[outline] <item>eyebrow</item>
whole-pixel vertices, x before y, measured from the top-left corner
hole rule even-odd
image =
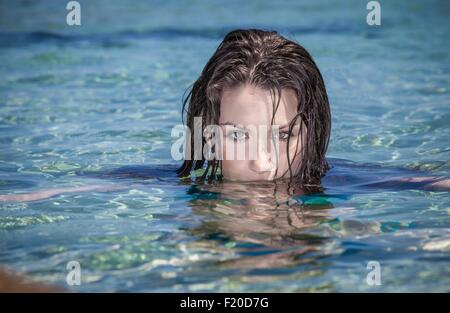
[[[229,125],[233,126],[237,128],[241,128],[246,129],[246,127],[242,125],[237,124],[230,122],[226,122],[218,124],[221,125]],[[288,124],[287,124],[280,126],[279,127],[280,130],[283,129],[289,128],[290,124],[289,122]],[[293,128],[300,125],[301,124],[297,123],[293,126]]]
[[[237,124],[229,122],[226,122],[218,124],[221,126],[226,125],[230,125],[236,128],[239,128],[246,129],[246,127],[242,125]]]
[[[288,129],[290,125],[290,123],[288,123],[288,124],[280,126],[279,129],[286,129],[286,128]],[[296,123],[292,126],[292,130],[293,129],[298,126],[299,128],[300,124],[301,123]]]

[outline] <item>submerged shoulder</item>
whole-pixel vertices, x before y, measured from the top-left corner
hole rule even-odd
[[[174,164],[157,164],[143,165],[137,164],[139,165],[127,165],[114,168],[97,171],[86,171],[76,173],[82,176],[87,176],[95,178],[130,179],[166,179],[173,178],[177,177],[176,171],[178,166]]]

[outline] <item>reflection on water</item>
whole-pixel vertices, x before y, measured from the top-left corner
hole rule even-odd
[[[433,252],[432,258],[448,258],[446,232],[434,230],[435,240],[427,229],[447,223],[439,206],[421,210],[426,201],[440,202],[445,193],[434,194],[421,190],[419,185],[388,183],[400,174],[417,176],[423,173],[404,169],[362,165],[344,160],[331,159],[332,168],[327,176],[323,187],[306,191],[285,181],[252,183],[240,183],[227,181],[201,184],[178,180],[174,173],[175,166],[127,166],[112,170],[78,172],[80,178],[112,181],[131,186],[132,190],[80,195],[63,195],[48,201],[5,205],[3,210],[28,212],[28,205],[47,212],[46,220],[40,215],[25,216],[16,221],[4,216],[0,225],[4,231],[23,230],[25,234],[33,230],[28,225],[41,225],[52,232],[51,242],[44,232],[36,236],[37,247],[34,254],[19,246],[28,238],[5,242],[15,253],[1,258],[24,263],[44,281],[60,285],[64,278],[64,266],[67,261],[75,259],[82,263],[85,283],[82,290],[107,290],[174,291],[226,291],[245,290],[276,291],[282,283],[284,291],[313,291],[370,290],[363,282],[366,261],[374,259],[386,262],[386,271],[398,271],[395,260],[402,260],[405,254],[414,259],[428,258],[426,253]],[[448,268],[434,264],[433,272],[427,267],[418,270],[423,275],[442,275]],[[408,276],[391,276],[391,282],[397,289]],[[78,235],[68,242],[66,232],[71,230]],[[393,211],[404,218],[392,218]],[[420,212],[417,219],[410,211]],[[390,199],[390,205],[386,205],[386,194]],[[429,216],[425,225],[422,216]],[[102,203],[102,210],[95,209]],[[52,209],[45,208],[51,202]],[[406,200],[410,206],[402,205]],[[94,222],[88,218],[94,215]]]
[[[304,230],[319,224],[327,219],[327,210],[333,206],[328,203],[309,205],[295,199],[305,194],[302,190],[291,187],[286,183],[247,183],[226,182],[203,187],[196,186],[195,189],[202,189],[194,192],[204,195],[215,194],[213,198],[189,200],[189,205],[195,214],[203,215],[205,219],[200,226],[189,230],[192,234],[204,239],[213,238],[220,238],[236,244],[239,252],[244,255],[237,258],[220,262],[218,266],[225,267],[263,269],[278,268],[309,262],[308,255],[317,250],[325,239],[319,236],[303,234]]]
[[[205,215],[213,219],[197,230],[199,232],[211,230],[222,232],[234,240],[270,246],[283,246],[296,245],[297,241],[296,235],[304,229],[316,225],[327,218],[326,210],[333,206],[329,204],[313,205],[303,204],[301,200],[297,200],[292,197],[299,197],[304,194],[303,190],[290,188],[287,183],[280,184],[264,183],[243,183],[226,182],[204,187],[197,186],[193,188],[205,188],[202,193],[214,193],[215,197],[211,199],[196,199],[188,202],[194,213]],[[208,226],[211,222],[215,226]]]

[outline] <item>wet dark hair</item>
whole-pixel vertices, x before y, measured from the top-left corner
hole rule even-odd
[[[270,91],[273,99],[278,99],[274,104],[273,116],[278,108],[282,88],[292,88],[296,93],[298,101],[297,114],[290,124],[289,135],[296,122],[300,117],[307,129],[306,142],[301,152],[301,163],[298,173],[292,173],[292,161],[287,153],[291,182],[295,182],[303,186],[316,186],[321,184],[321,179],[329,168],[325,155],[328,146],[331,129],[331,117],[328,99],[322,75],[309,53],[299,44],[283,37],[275,31],[267,31],[256,29],[237,29],[227,34],[205,66],[200,76],[193,84],[188,94],[183,100],[183,121],[192,131],[194,127],[194,117],[202,117],[202,132],[207,125],[218,124],[220,113],[220,103],[222,92],[225,88],[232,88],[242,84],[249,84]],[[180,177],[189,176],[191,171],[203,168],[206,162],[207,166],[200,179],[204,181],[221,179],[221,160],[206,160],[203,155],[201,160],[194,160],[194,139],[191,135],[191,158],[185,160],[177,172]],[[204,146],[207,139],[202,138]]]

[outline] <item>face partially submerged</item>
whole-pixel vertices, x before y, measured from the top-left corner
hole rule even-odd
[[[301,163],[301,152],[306,140],[306,128],[301,122],[300,118],[296,119],[298,100],[294,90],[286,88],[282,90],[279,104],[274,116],[274,100],[270,91],[247,84],[230,89],[225,89],[222,94],[220,106],[220,115],[219,124],[222,128],[223,133],[222,148],[222,174],[225,179],[241,181],[252,181],[271,180],[290,177],[288,155],[290,160],[292,175],[297,173]],[[244,145],[246,153],[244,160],[236,158],[236,151]],[[250,157],[249,148],[251,140],[255,140],[256,153],[254,157]],[[278,137],[272,138],[272,131],[278,127]],[[227,148],[234,147],[234,155],[227,154]],[[278,150],[276,149],[273,140],[278,138]],[[289,125],[293,121],[293,126],[289,132]]]
[[[288,179],[290,185],[295,184],[309,189],[320,188],[322,178],[330,168],[325,156],[331,132],[331,113],[325,86],[322,76],[316,64],[306,49],[299,44],[282,36],[275,31],[268,31],[257,29],[236,29],[226,35],[203,69],[201,74],[183,100],[183,116],[190,131],[194,130],[194,136],[187,137],[185,159],[176,173],[181,177],[188,177],[195,171],[203,169],[194,175],[196,180],[209,182],[222,179],[240,181],[269,181],[281,178]],[[280,135],[273,139],[273,133]],[[278,134],[276,125],[280,127]],[[275,138],[275,146],[271,143]]]

